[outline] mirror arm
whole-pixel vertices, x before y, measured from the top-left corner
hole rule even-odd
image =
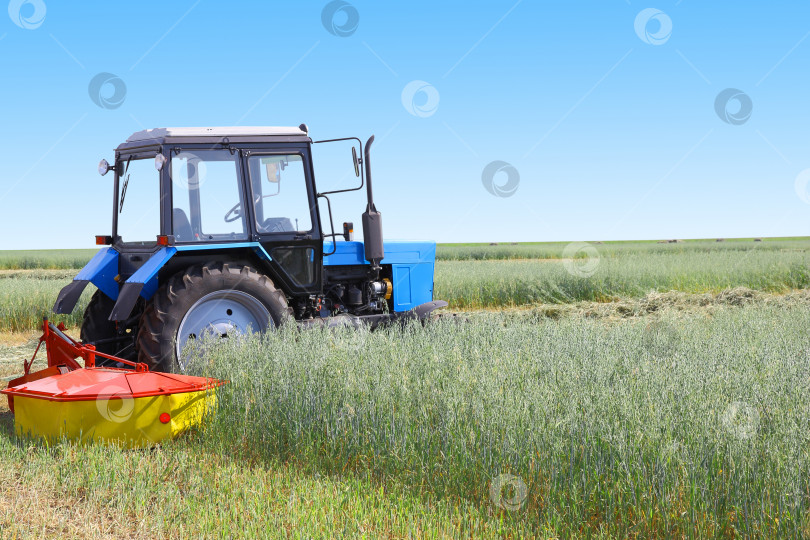
[[[355,188],[329,191],[321,193],[320,195],[328,195],[349,192],[362,190],[365,185],[365,174],[364,167],[360,167],[361,176],[360,174],[361,181],[360,185]],[[353,140],[358,142],[360,149],[360,156],[364,155],[363,148],[363,143],[358,137],[349,137],[345,138],[333,139],[315,141],[311,144],[316,144],[333,142]],[[363,160],[359,158],[359,161],[362,165]]]
[[[334,230],[334,225],[332,216],[331,205],[329,198],[323,193],[317,194],[317,198],[324,198],[327,202],[329,218],[331,230],[331,234],[327,235],[323,235],[325,239],[327,236],[332,238],[333,247],[331,252],[322,254],[324,257],[332,255],[336,252],[337,247],[336,234]]]

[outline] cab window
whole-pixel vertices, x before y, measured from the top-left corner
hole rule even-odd
[[[209,242],[213,241],[242,240],[248,237],[243,203],[244,199],[241,187],[238,154],[232,154],[227,150],[185,150],[172,156],[170,172],[172,188],[172,232],[177,242]]]
[[[123,242],[131,244],[155,244],[157,236],[160,232],[160,187],[159,176],[154,166],[154,155],[148,159],[124,159],[118,164],[122,171],[119,181],[117,232]]]
[[[312,219],[303,160],[300,154],[286,154],[284,155],[257,155],[249,158],[248,165],[253,193],[253,202],[255,210],[257,232],[261,234],[294,233],[304,233],[312,231]]]

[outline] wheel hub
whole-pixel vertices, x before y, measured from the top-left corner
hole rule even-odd
[[[176,338],[176,354],[181,370],[185,371],[192,352],[187,351],[185,356],[181,355],[183,350],[191,341],[208,336],[227,338],[249,333],[260,332],[275,326],[268,310],[261,301],[244,292],[232,290],[211,292],[199,299],[187,312],[180,323]]]

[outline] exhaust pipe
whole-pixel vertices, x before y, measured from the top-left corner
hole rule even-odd
[[[366,144],[364,154],[367,189],[367,198],[368,202],[366,210],[362,217],[362,221],[364,240],[365,258],[371,265],[373,270],[379,271],[380,267],[380,262],[384,257],[383,234],[382,229],[381,214],[377,211],[373,201],[372,180],[370,160],[370,149],[374,139],[374,134],[368,140]]]

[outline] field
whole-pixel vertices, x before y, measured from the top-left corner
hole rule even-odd
[[[582,301],[605,302],[628,298],[639,299],[656,292],[679,291],[698,294],[717,293],[738,287],[772,293],[780,293],[810,287],[810,238],[783,239],[707,241],[690,241],[661,244],[654,242],[609,242],[602,244],[574,244],[567,253],[568,244],[550,243],[507,245],[439,245],[434,297],[448,300],[454,310],[498,309],[546,304],[566,305]],[[76,273],[63,268],[80,268],[94,254],[93,249],[60,252],[0,252],[0,332],[33,330],[41,324],[42,317],[48,315],[58,292]],[[70,326],[78,326],[90,293],[86,291],[74,313],[63,319]]]
[[[10,413],[0,411],[0,530],[9,535],[116,537],[278,536],[457,537],[807,537],[810,533],[810,253],[809,239],[746,239],[720,242],[490,245],[440,245],[435,297],[448,299],[465,317],[386,331],[283,331],[263,336],[209,344],[192,369],[231,380],[220,392],[219,412],[203,430],[155,449],[135,451],[63,443],[49,446],[14,438]],[[19,253],[0,259],[0,369],[5,377],[20,371],[15,362],[33,349],[32,332],[71,273],[51,261],[84,260],[73,254],[37,255],[38,266]]]
[[[0,251],[0,269],[72,269],[81,268],[96,253],[96,249],[79,249],[62,251],[40,250]]]

